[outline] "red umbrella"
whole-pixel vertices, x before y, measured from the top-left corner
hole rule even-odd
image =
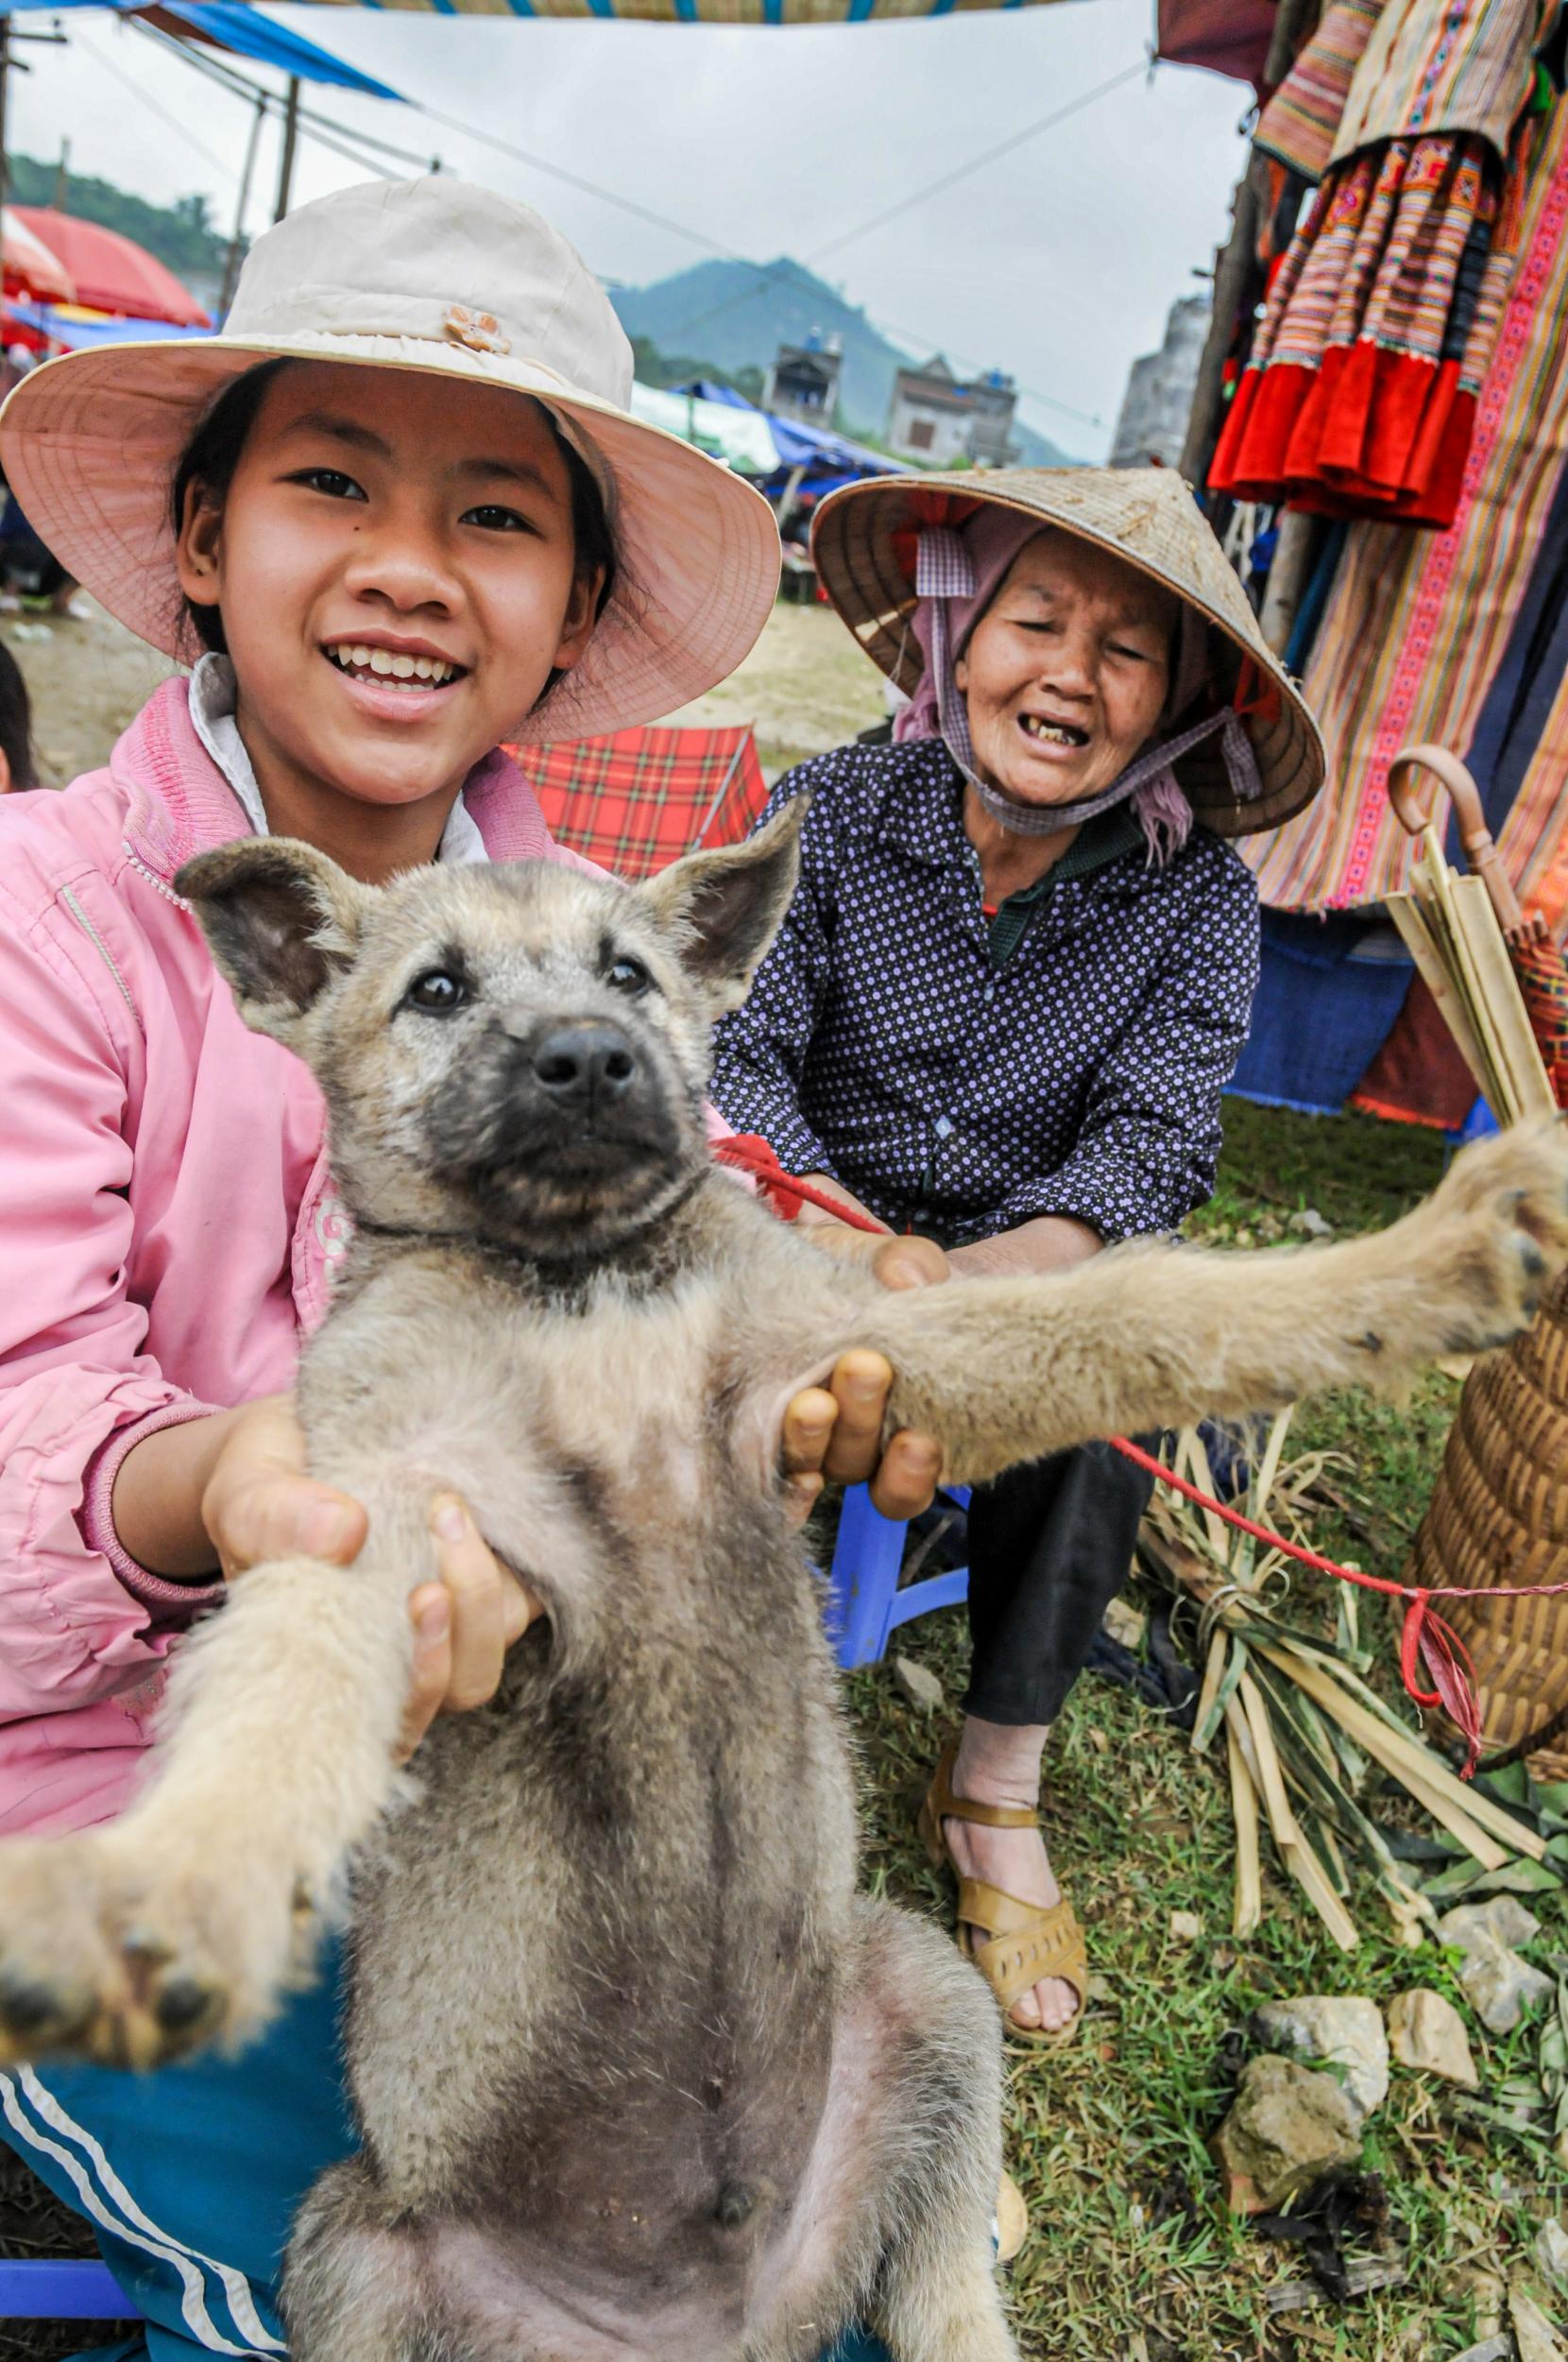
[[[182,327],[206,328],[212,325],[209,315],[173,273],[142,247],[115,231],[48,208],[18,206],[8,210],[53,253],[75,282],[75,300],[86,308],[128,317],[153,319]]]
[[[0,233],[0,259],[7,286],[18,284],[30,296],[45,302],[72,302],[77,298],[73,279],[52,250],[17,217],[16,209],[5,207]]]

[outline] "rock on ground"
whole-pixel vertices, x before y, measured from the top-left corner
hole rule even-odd
[[[1249,2214],[1274,2211],[1332,2167],[1354,2165],[1360,2155],[1360,2123],[1351,2100],[1331,2077],[1281,2057],[1264,2056],[1248,2062],[1234,2104],[1212,2145],[1225,2181],[1225,2199],[1233,2211]]]
[[[1533,2258],[1538,2269],[1560,2293],[1568,2294],[1568,2234],[1557,2219],[1549,2219],[1540,2226],[1532,2246]]]
[[[945,1690],[940,1678],[927,1668],[905,1656],[899,1655],[893,1659],[893,1674],[895,1685],[908,1703],[919,1712],[929,1714],[940,1710],[945,1703]]]
[[[1505,1893],[1480,1904],[1457,1907],[1438,1922],[1438,1940],[1460,1949],[1463,1956],[1457,1977],[1472,2006],[1491,2032],[1507,2033],[1516,2027],[1525,2007],[1545,2002],[1555,1991],[1550,1978],[1523,1960],[1513,1946],[1529,1941],[1539,1932],[1540,1923],[1515,1897]]]
[[[1337,2079],[1359,2123],[1381,2104],[1388,2092],[1389,2050],[1382,2017],[1375,2003],[1369,1998],[1310,1995],[1265,2003],[1255,2014],[1260,2036],[1272,2049],[1302,2059],[1323,2062],[1339,2072]]]
[[[1565,2349],[1552,2324],[1525,2290],[1517,2284],[1510,2284],[1508,2294],[1509,2321],[1513,2331],[1520,2362],[1565,2362]]]
[[[1479,2080],[1462,2018],[1448,1998],[1430,1989],[1411,1989],[1393,1997],[1388,2011],[1389,2046],[1399,2063],[1472,2090],[1479,2087]]]

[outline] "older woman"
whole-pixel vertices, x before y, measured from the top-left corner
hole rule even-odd
[[[1083,471],[883,480],[845,488],[823,505],[813,550],[828,595],[870,655],[912,697],[888,745],[853,745],[798,766],[777,784],[769,809],[809,790],[801,892],[743,1009],[721,1027],[713,1096],[733,1125],[767,1137],[786,1171],[809,1176],[894,1230],[925,1233],[949,1249],[954,1275],[1068,1269],[1116,1241],[1176,1227],[1210,1192],[1220,1138],[1219,1099],[1246,1035],[1259,950],[1253,876],[1221,838],[1276,824],[1309,800],[1323,778],[1317,729],[1260,638],[1247,601],[1180,479],[1168,472]],[[1037,1821],[1042,1745],[1129,1566],[1149,1481],[1105,1445],[1022,1467],[973,1496],[969,1520],[971,1679],[962,1734],[943,1754],[922,1822],[959,1879],[959,1935],[1022,2036],[1059,2043],[1075,2028],[1087,1988],[1083,1938],[1049,1866]]]

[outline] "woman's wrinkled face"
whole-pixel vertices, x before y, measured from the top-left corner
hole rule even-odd
[[[193,602],[218,606],[238,684],[238,725],[260,772],[267,761],[352,801],[409,805],[453,786],[528,713],[554,668],[574,662],[592,631],[598,585],[578,576],[568,470],[544,412],[509,390],[417,372],[312,363],[288,366],[268,387],[220,508],[192,498],[179,541],[180,582]]]
[[[1167,695],[1179,609],[1175,596],[1116,556],[1068,535],[1048,529],[1025,545],[973,633],[953,675],[965,699],[977,767],[989,781],[1017,802],[1044,807],[1089,798],[1111,785],[1152,735]]]

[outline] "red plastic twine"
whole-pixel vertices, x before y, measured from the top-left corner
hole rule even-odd
[[[1483,1736],[1474,1664],[1458,1635],[1432,1604],[1440,1600],[1545,1597],[1568,1594],[1568,1583],[1492,1587],[1440,1586],[1424,1588],[1377,1577],[1342,1565],[1293,1542],[1213,1498],[1124,1437],[1111,1437],[1112,1447],[1171,1490],[1288,1558],[1344,1583],[1405,1602],[1400,1661],[1404,1686],[1413,1702],[1423,1708],[1441,1708],[1464,1736],[1468,1754],[1460,1777],[1470,1779],[1478,1762]],[[753,1176],[775,1211],[792,1221],[808,1202],[853,1227],[878,1232],[881,1226],[812,1185],[784,1172],[770,1143],[758,1136],[738,1135],[713,1143],[716,1158]],[[1423,1662],[1432,1684],[1430,1690],[1420,1686]]]

